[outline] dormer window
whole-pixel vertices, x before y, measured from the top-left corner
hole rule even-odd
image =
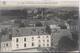
[[[41,29],[42,32],[44,32],[44,29]]]
[[[36,31],[36,29],[33,29],[33,31]]]
[[[8,43],[5,45],[8,46]]]
[[[39,31],[38,34],[39,36]]]
[[[9,34],[9,39],[12,39],[12,34]]]
[[[16,30],[17,34],[19,31],[20,30]]]

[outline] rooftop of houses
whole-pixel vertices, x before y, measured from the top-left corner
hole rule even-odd
[[[45,32],[45,27],[23,27],[21,28],[13,28],[12,32],[10,33],[8,33],[4,35],[2,35],[1,40],[2,42],[6,41],[10,41],[12,38],[13,37],[19,37],[24,36],[28,36],[41,35],[50,35]]]
[[[8,35],[3,35],[1,38],[1,42],[10,41],[11,41],[11,40]]]
[[[13,29],[13,33],[11,34],[14,34],[13,37],[25,36],[36,35],[47,35],[47,33],[45,31],[45,27],[27,27],[23,28],[19,28],[15,29],[17,28]]]

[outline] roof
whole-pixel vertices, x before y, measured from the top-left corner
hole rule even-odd
[[[10,41],[12,40],[10,39],[9,38],[8,33],[7,35],[3,35],[1,38],[1,42]]]
[[[1,40],[1,42],[10,41],[11,41],[10,37],[15,37],[28,36],[41,35],[50,35],[45,32],[45,27],[24,27],[20,28],[14,27],[12,31],[12,36],[8,35],[11,33],[4,34],[6,35],[2,35]]]
[[[13,30],[13,34],[12,32],[13,36],[13,37],[26,36],[39,35],[47,35],[47,33],[45,31],[45,27],[26,27],[24,28],[14,28]]]

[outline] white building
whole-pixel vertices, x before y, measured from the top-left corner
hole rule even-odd
[[[33,36],[29,36],[17,37],[13,37],[12,40],[12,50],[18,50],[23,49],[32,48],[45,47],[51,47],[50,35],[38,35],[40,36],[36,35],[31,35]]]
[[[1,42],[1,52],[10,52],[12,49],[11,45],[12,47],[12,45],[11,41],[7,41],[5,42]]]
[[[12,43],[11,39],[10,39],[8,34],[4,35],[1,37],[1,52],[10,52],[12,49]]]
[[[41,28],[39,27],[33,28],[35,27],[28,27],[30,28],[26,27],[28,28],[14,28],[11,36],[8,36],[11,34],[5,35],[2,36],[1,49],[2,52],[7,52],[16,51],[20,51],[24,49],[28,49],[41,48],[47,48],[51,47],[51,36],[47,34],[44,32],[44,28],[42,26]],[[9,37],[13,36],[12,37],[12,38]],[[4,38],[6,39],[3,39]]]
[[[54,24],[55,25],[50,25],[50,26],[52,33],[54,32],[58,32],[56,31],[61,29],[60,28],[58,25]]]

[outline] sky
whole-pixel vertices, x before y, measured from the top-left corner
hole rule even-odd
[[[2,8],[2,7],[17,7],[17,6],[28,6],[29,7],[29,6],[42,6],[45,7],[45,6],[70,6],[71,7],[72,6],[73,7],[79,6],[79,0],[0,0],[0,6]],[[6,1],[4,2],[4,1]],[[5,2],[6,2],[6,3]],[[5,3],[5,4],[4,4]]]

